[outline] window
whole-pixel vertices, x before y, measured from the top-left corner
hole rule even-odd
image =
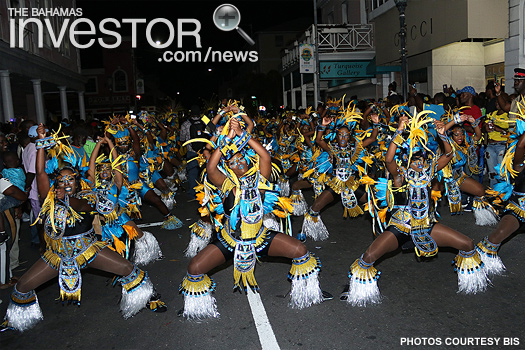
[[[98,93],[98,82],[97,77],[88,77],[88,79],[85,86],[85,93],[88,94],[94,94]]]
[[[125,71],[121,69],[117,69],[113,74],[113,91],[116,92],[127,92],[128,90],[127,75]]]
[[[59,52],[64,56],[70,57],[70,46],[69,35],[64,35],[63,39],[60,43],[59,50]],[[58,33],[63,26],[64,24],[64,17],[62,16],[56,16],[55,19],[55,24],[56,22],[55,29],[55,33]],[[63,6],[59,6],[60,10]]]
[[[26,24],[24,27],[22,35],[23,35],[23,49],[26,51],[33,51],[32,44],[32,24]],[[15,15],[10,18],[15,19],[16,23],[15,28],[15,35],[16,47],[18,47],[20,32],[21,28],[19,24],[19,19],[27,19],[24,17]],[[8,8],[25,8],[24,0],[8,0]]]
[[[371,9],[374,10],[376,9],[387,2],[389,0],[371,0]]]

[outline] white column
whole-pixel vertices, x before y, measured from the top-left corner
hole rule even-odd
[[[513,93],[513,84],[514,68],[525,68],[525,44],[524,40],[525,36],[524,30],[525,18],[525,5],[523,1],[517,0],[509,0],[509,37],[505,39],[505,70],[506,92],[510,94]]]
[[[35,102],[35,108],[36,114],[37,124],[44,123],[45,123],[45,118],[43,100],[42,92],[41,87],[41,79],[32,79],[31,81],[33,84],[33,90]]]
[[[3,114],[4,122],[9,122],[11,118],[14,118],[14,112],[9,74],[10,74],[8,70],[0,70],[0,86],[2,97]]]
[[[61,111],[62,119],[69,119],[68,113],[67,98],[66,86],[58,86],[59,91],[60,93],[60,97]]]
[[[287,92],[285,88],[285,78],[283,75],[282,79],[283,91],[283,106],[285,106],[286,107],[288,103],[287,100]]]
[[[79,107],[80,115],[80,119],[85,121],[86,119],[85,109],[84,98],[84,91],[78,91]]]
[[[305,108],[306,109],[308,107],[307,104],[306,85],[304,83],[304,77],[302,73],[301,74],[301,107]]]
[[[296,108],[296,102],[295,91],[293,85],[293,75],[294,74],[290,73],[291,95],[291,108],[294,109]]]

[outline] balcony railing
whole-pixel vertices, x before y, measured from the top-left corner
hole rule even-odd
[[[369,51],[374,50],[373,26],[370,24],[356,24],[334,25],[322,24],[318,26],[319,53],[335,53],[361,51]],[[313,25],[304,33],[304,39],[300,42],[296,42],[293,47],[286,51],[282,58],[282,66],[283,70],[297,63],[299,59],[299,44],[313,44]]]

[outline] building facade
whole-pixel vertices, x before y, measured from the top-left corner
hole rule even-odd
[[[64,119],[85,119],[84,100],[84,89],[85,81],[81,74],[79,50],[70,44],[67,27],[62,38],[59,34],[67,22],[74,20],[76,5],[74,0],[2,0],[0,4],[0,86],[1,97],[0,121],[8,122],[18,118],[32,119],[38,122],[44,122],[49,117],[60,117]],[[57,14],[62,11],[63,15]]]
[[[286,103],[295,108],[315,104],[315,91],[319,91],[319,99],[324,100],[329,96],[337,98],[356,96],[360,99],[379,99],[387,96],[389,83],[396,80],[399,94],[401,90],[401,66],[400,13],[395,0],[317,0],[318,27],[313,26],[282,56],[283,97]],[[460,88],[470,84],[478,91],[484,91],[487,82],[496,80],[504,85],[506,80],[511,78],[513,69],[518,66],[525,67],[523,23],[525,10],[523,1],[515,0],[407,0],[405,18],[408,82],[415,85],[419,92],[432,95],[443,90],[444,85]],[[312,44],[317,51],[318,73],[301,73],[299,65],[301,58],[301,44]]]

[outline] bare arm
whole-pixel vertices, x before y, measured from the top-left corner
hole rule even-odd
[[[102,143],[104,139],[99,139],[96,144],[90,157],[89,164],[89,168],[87,172],[87,179],[93,184],[95,184],[96,174],[96,160],[98,156]]]
[[[320,146],[323,150],[331,154],[331,150],[327,143],[325,142],[323,137],[325,133],[325,130],[319,130],[317,134],[316,140],[316,144]],[[334,119],[329,117],[324,117],[321,122],[321,126],[327,127],[332,121]]]
[[[3,194],[7,196],[10,196],[22,202],[23,202],[28,199],[28,195],[17,187],[13,185],[4,190]]]
[[[375,142],[377,138],[378,130],[375,126],[374,128],[371,135],[371,136],[362,141],[363,147],[366,147]],[[379,116],[376,114],[372,114],[371,117],[373,123],[375,124],[379,123]]]
[[[508,102],[501,94],[501,85],[499,84],[495,84],[495,90],[497,98],[497,101],[501,109],[505,111],[505,112],[509,112],[511,108],[511,102]]]
[[[394,138],[390,144],[385,157],[385,163],[387,168],[389,172],[393,177],[394,181],[396,187],[400,187],[402,183],[402,177],[398,169],[397,165],[395,161],[395,154],[398,146],[396,143]],[[404,128],[404,126],[408,121],[408,117],[402,116],[399,121],[398,128],[396,134],[401,134]],[[396,137],[397,135],[393,136]]]
[[[50,188],[50,183],[49,178],[45,170],[45,156],[46,158],[45,149],[41,148],[37,150],[36,165],[36,173],[37,185],[38,191],[40,198],[46,198]],[[41,123],[37,128],[37,132],[39,139],[46,138],[45,126]]]
[[[437,170],[438,171],[442,169],[449,163],[453,156],[453,153],[452,148],[450,144],[446,139],[441,139],[443,140],[444,150],[445,153],[438,159],[438,163]],[[444,123],[440,121],[435,121],[435,126],[436,130],[440,136],[444,136],[446,135],[446,131]]]

